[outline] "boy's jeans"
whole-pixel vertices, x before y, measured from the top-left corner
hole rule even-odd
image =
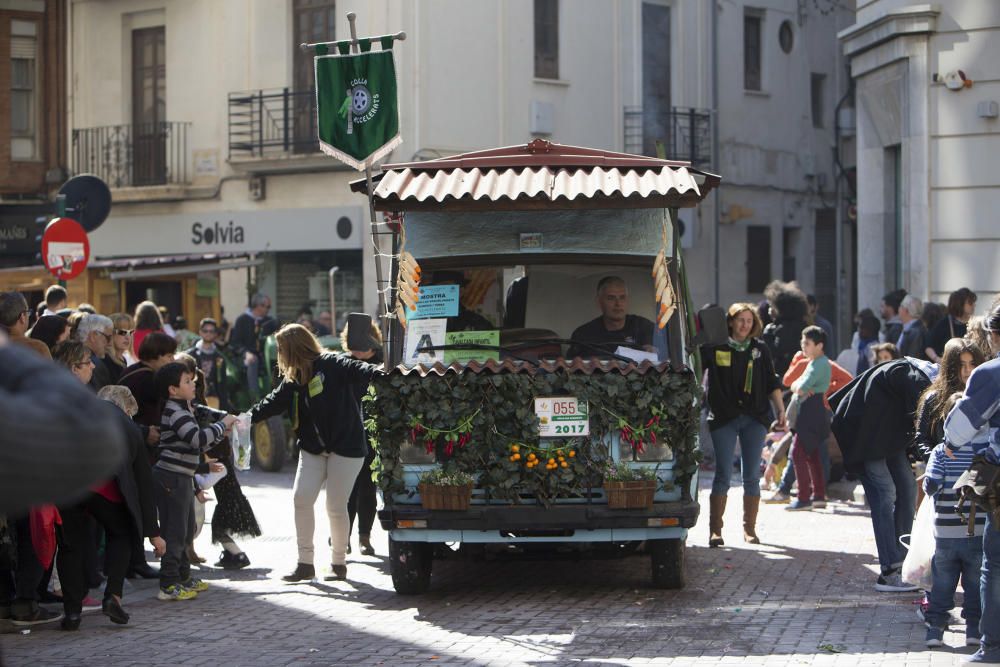
[[[900,452],[885,459],[866,461],[860,477],[869,505],[880,565],[883,573],[888,573],[900,567],[904,557],[898,539],[901,535],[910,534],[915,513],[916,481],[905,452]]]
[[[713,445],[715,452],[716,467],[713,480],[712,495],[727,495],[730,487],[733,468],[732,464],[738,439],[741,449],[741,457],[742,479],[745,496],[760,496],[759,480],[761,475],[760,464],[766,433],[766,427],[753,418],[745,414],[711,431]]]
[[[932,627],[946,629],[950,615],[948,614],[954,605],[954,594],[960,578],[964,592],[963,613],[969,634],[978,634],[981,614],[980,585],[980,574],[983,558],[983,537],[965,537],[963,538],[937,538],[932,567],[933,577],[932,589],[928,594],[929,607],[925,615],[925,622]],[[926,498],[924,502],[933,502],[932,498]]]
[[[1000,649],[1000,528],[993,520],[992,513],[986,513],[987,518],[983,541],[983,556],[980,593],[982,604],[982,615],[980,623],[980,627],[984,649],[996,650]]]
[[[190,579],[190,565],[187,554],[187,545],[194,539],[195,531],[194,502],[195,503],[193,477],[155,468],[153,472],[156,501],[159,517],[161,535],[166,544],[166,551],[161,558],[160,575],[160,587],[164,588]]]

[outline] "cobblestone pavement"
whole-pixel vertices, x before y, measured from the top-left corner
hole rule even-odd
[[[641,556],[596,560],[552,553],[490,561],[436,561],[431,593],[413,598],[395,595],[388,575],[386,535],[376,526],[377,557],[349,557],[349,582],[285,584],[278,579],[295,565],[295,552],[291,511],[291,469],[280,474],[250,472],[242,478],[266,535],[244,545],[253,565],[233,575],[209,568],[200,573],[213,587],[191,602],[157,602],[154,582],[133,582],[124,600],[133,620],[126,626],[115,626],[98,612],[86,613],[80,633],[63,633],[56,624],[35,628],[27,635],[0,621],[3,665],[39,667],[81,665],[578,665],[953,665],[974,649],[963,647],[962,625],[944,637],[951,649],[923,649],[923,626],[915,617],[914,594],[881,594],[872,589],[877,564],[868,514],[858,505],[834,502],[825,510],[790,515],[779,506],[762,506],[759,531],[766,545],[744,545],[739,520],[739,489],[733,489],[724,533],[726,548],[708,550],[705,515],[689,539],[686,589],[677,592],[648,589],[649,560]],[[207,557],[217,556],[206,532],[198,539],[198,552]],[[703,507],[707,516],[707,491],[703,489]],[[316,544],[327,542],[320,528]]]

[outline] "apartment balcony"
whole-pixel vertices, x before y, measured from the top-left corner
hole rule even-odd
[[[664,144],[666,159],[689,161],[694,167],[708,169],[712,167],[712,130],[713,114],[711,110],[682,107],[671,107],[669,111],[645,110],[640,107],[624,107],[624,152],[657,157],[657,142]]]
[[[252,173],[276,173],[292,171],[313,171],[346,169],[344,165],[321,153],[318,140],[315,89],[297,91],[289,88],[228,93],[229,161],[234,170]]]
[[[102,178],[113,189],[158,186],[178,186],[190,184],[190,157],[188,147],[188,132],[191,122],[162,122],[105,126],[72,130],[72,168],[74,173],[90,173]]]

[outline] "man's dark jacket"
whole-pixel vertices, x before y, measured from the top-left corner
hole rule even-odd
[[[866,461],[879,460],[906,451],[913,441],[916,414],[920,395],[931,382],[924,372],[904,358],[880,364],[864,372],[827,399],[835,412],[831,427],[843,455],[845,468],[853,472],[858,472]]]
[[[928,359],[925,350],[927,346],[927,331],[922,321],[916,320],[908,329],[904,328],[901,336],[899,350],[902,355],[923,359]]]
[[[116,479],[127,508],[132,519],[137,536],[151,537],[159,535],[156,508],[154,500],[153,481],[150,463],[146,455],[145,439],[140,427],[124,412],[117,408],[116,416],[126,437],[128,448],[128,452],[125,460],[117,472]]]

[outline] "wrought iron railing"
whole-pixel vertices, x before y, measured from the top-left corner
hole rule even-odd
[[[712,162],[712,114],[710,110],[681,107],[673,107],[668,111],[645,110],[640,107],[624,107],[624,150],[628,153],[656,156],[656,142],[664,143],[667,159],[685,160],[697,167],[710,167]]]
[[[189,156],[187,137],[189,122],[164,122],[159,122],[74,129],[72,135],[73,173],[93,173],[115,188],[190,183]]]
[[[229,115],[229,157],[264,157],[292,153],[306,154],[320,152],[319,144],[317,139],[315,89],[295,91],[288,88],[230,93],[228,99]]]

